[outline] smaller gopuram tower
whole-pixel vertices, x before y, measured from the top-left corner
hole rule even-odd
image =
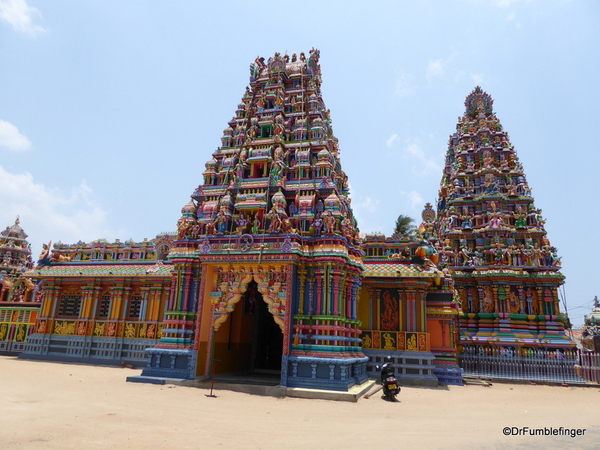
[[[0,274],[7,275],[15,275],[26,270],[32,266],[31,250],[30,245],[27,240],[27,235],[21,227],[19,217],[17,217],[13,225],[0,232]]]
[[[333,134],[330,114],[321,96],[321,74],[318,49],[307,54],[275,55],[267,60],[258,57],[250,66],[250,83],[221,138],[221,145],[207,162],[200,183],[183,209],[178,224],[178,236],[168,258],[174,265],[171,295],[165,314],[165,327],[160,343],[149,351],[149,364],[142,375],[188,378],[207,377],[212,373],[268,373],[280,375],[280,386],[346,390],[367,380],[367,357],[362,353],[356,306],[363,268],[357,226],[350,204],[347,175],[342,171],[338,141]]]
[[[37,311],[40,305],[35,284],[30,278],[23,275],[26,270],[32,267],[31,249],[26,234],[21,227],[19,217],[17,217],[13,225],[0,232],[0,354],[4,353],[15,354],[23,350],[28,337],[31,333],[36,319]]]
[[[536,207],[523,167],[509,138],[493,110],[493,99],[479,87],[465,99],[465,113],[459,118],[455,133],[450,136],[439,194],[436,224],[440,239],[440,263],[450,269],[460,297],[462,310],[460,341],[464,355],[510,356],[521,357],[533,356],[537,350],[557,352],[568,357],[575,344],[565,335],[563,323],[565,318],[560,312],[558,290],[565,278],[560,272],[560,258],[548,239],[541,210]]]

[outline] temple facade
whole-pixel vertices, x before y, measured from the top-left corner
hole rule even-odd
[[[456,355],[457,306],[451,278],[438,270],[432,259],[412,258],[426,247],[413,239],[384,239],[385,252],[380,254],[381,236],[361,238],[351,207],[347,177],[342,168],[339,144],[333,133],[330,114],[321,95],[321,73],[317,49],[306,55],[275,55],[266,61],[258,57],[250,67],[250,82],[212,157],[207,161],[203,177],[182,209],[176,233],[140,243],[99,241],[49,247],[29,277],[39,283],[43,303],[22,357],[71,361],[146,363],[141,378],[205,379],[213,373],[276,373],[283,387],[346,391],[366,383],[384,356],[392,356],[400,378],[407,384],[462,383]],[[434,217],[427,210],[428,224]]]
[[[537,350],[554,351],[556,355],[569,356],[575,345],[564,333],[565,316],[560,313],[558,289],[565,279],[560,272],[560,258],[548,238],[541,210],[537,208],[522,165],[515,149],[493,110],[493,99],[478,87],[465,99],[465,111],[458,121],[455,133],[450,136],[439,194],[435,227],[438,235],[441,266],[449,269],[459,294],[462,313],[460,317],[460,345],[464,355],[535,357]]]

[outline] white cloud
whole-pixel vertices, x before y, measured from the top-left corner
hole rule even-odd
[[[405,97],[410,95],[415,92],[415,87],[411,83],[412,76],[408,74],[403,71],[402,70],[400,74],[396,79],[394,90],[394,95],[400,97]]]
[[[476,85],[480,85],[483,83],[484,77],[483,75],[479,74],[472,74],[474,73],[470,74],[470,77]]]
[[[0,227],[13,225],[16,216],[20,216],[21,226],[29,236],[28,240],[32,244],[35,258],[43,242],[51,240],[55,242],[60,240],[64,243],[74,243],[80,240],[91,241],[100,238],[110,239],[114,237],[106,228],[106,213],[92,197],[93,190],[83,181],[66,192],[35,182],[32,174],[27,172],[16,174],[7,171],[0,165],[0,197],[1,201],[0,216]]]
[[[363,232],[381,231],[380,205],[381,201],[365,195],[353,195],[351,205],[354,216],[357,220],[359,229]]]
[[[424,175],[432,172],[441,173],[442,167],[437,162],[439,157],[431,158],[428,157],[417,142],[411,142],[403,150],[404,158],[408,159],[417,160],[420,164],[412,167],[412,170],[415,175]]]
[[[22,151],[26,151],[30,149],[32,144],[27,137],[19,132],[18,128],[9,122],[0,119],[0,147],[4,147],[11,151],[17,152]]]
[[[33,17],[37,15],[37,16],[41,17],[41,12],[37,8],[29,6],[26,0],[0,0],[0,20],[1,20],[9,24],[16,30],[33,36],[46,31],[43,27],[33,24]]]
[[[399,193],[404,196],[409,200],[411,207],[413,211],[421,212],[425,203],[424,199],[420,193],[414,190],[408,192],[402,191]]]
[[[453,60],[458,56],[458,52],[453,48],[450,54],[446,58],[442,58],[434,60],[430,60],[427,68],[426,75],[428,79],[435,77],[440,77],[446,74],[446,69]]]
[[[378,199],[374,199],[369,196],[359,196],[354,198],[351,205],[354,212],[358,214],[359,212],[364,213],[372,214],[378,211],[380,200]]]
[[[435,76],[440,76],[444,75],[444,62],[441,58],[437,60],[433,61],[430,60],[428,65],[427,72],[427,77],[429,78]]]
[[[461,81],[466,77],[470,79],[475,85],[479,85],[483,84],[484,80],[484,75],[479,73],[468,73],[465,71],[461,70],[457,70],[454,77],[454,81],[457,83]]]
[[[386,146],[389,148],[391,148],[396,140],[398,139],[398,134],[394,134],[391,136],[386,141]]]

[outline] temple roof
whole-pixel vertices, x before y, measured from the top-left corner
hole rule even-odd
[[[409,278],[413,277],[424,278],[439,278],[445,276],[439,271],[435,271],[424,269],[421,265],[415,264],[374,263],[375,264],[364,263],[365,269],[363,273],[365,277],[404,277]]]
[[[26,273],[26,275],[36,278],[41,277],[83,277],[87,276],[106,277],[166,277],[171,275],[172,265],[160,262],[156,263],[127,264],[82,264],[60,263],[61,264],[38,267]]]

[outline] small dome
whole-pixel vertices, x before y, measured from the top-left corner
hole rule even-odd
[[[212,159],[208,161],[205,165],[206,169],[206,172],[212,173],[216,173],[216,168],[218,164],[218,163],[213,157]]]
[[[339,198],[335,193],[336,192],[333,192],[324,200],[325,210],[334,212],[336,211],[340,211],[341,207],[341,202]]]
[[[182,208],[181,213],[182,211],[182,216],[187,217],[191,217],[196,218],[196,213],[197,207],[193,201],[194,200],[191,200]]]
[[[330,154],[328,150],[324,149],[320,151],[319,151],[317,155],[318,160],[321,161],[326,160],[330,160]]]
[[[6,237],[20,239],[26,239],[28,236],[19,225],[20,223],[19,217],[17,217],[14,224],[10,227],[8,227],[3,231],[0,234],[2,237]]]

